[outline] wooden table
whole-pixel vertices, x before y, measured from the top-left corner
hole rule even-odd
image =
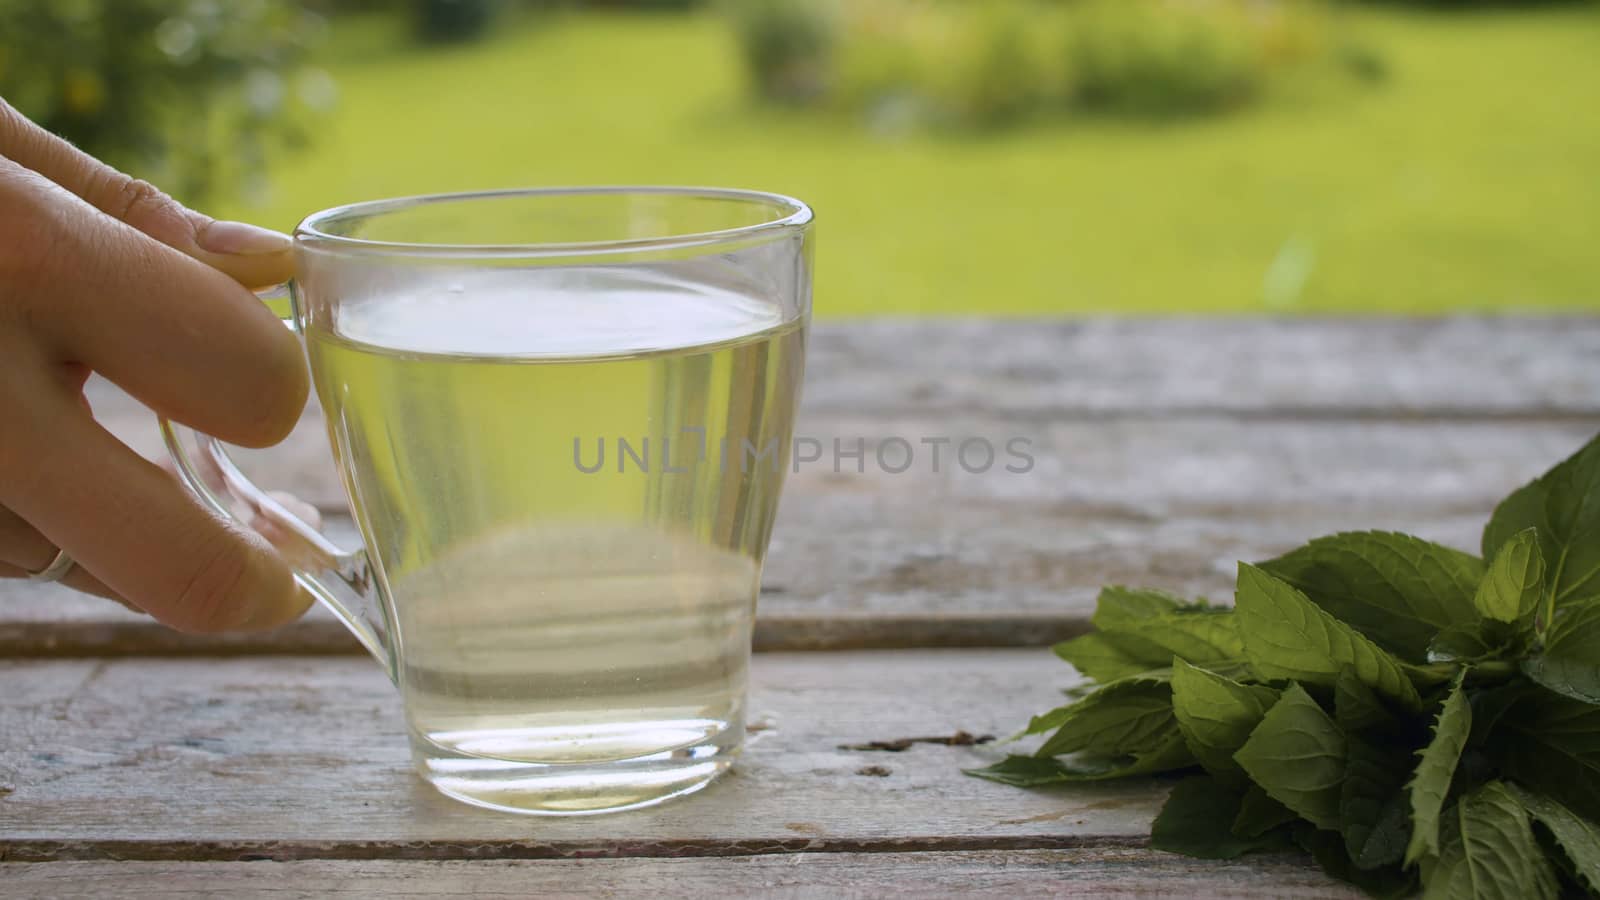
[[[998,757],[998,747],[916,744],[901,753],[845,750],[840,745],[965,732],[1003,735],[1057,700],[1073,673],[1042,647],[1084,629],[1097,586],[1115,581],[1227,597],[1235,560],[1263,558],[1314,535],[1350,528],[1396,528],[1470,549],[1494,501],[1600,431],[1600,319],[1463,318],[1440,320],[1313,320],[869,321],[817,327],[800,432],[820,439],[961,437],[1028,438],[1037,464],[1027,475],[919,464],[899,476],[810,465],[790,480],[765,577],[752,699],[756,736],[736,771],[695,798],[605,818],[527,819],[482,812],[438,797],[411,776],[397,699],[378,669],[321,610],[274,634],[209,638],[174,635],[116,607],[54,587],[0,586],[0,894],[174,897],[190,892],[579,895],[903,895],[1277,897],[1354,897],[1295,856],[1212,864],[1149,851],[1145,835],[1167,787],[1154,780],[1031,793],[966,777],[959,770]],[[330,534],[349,541],[350,529],[316,421],[309,421],[259,471],[328,511]],[[90,389],[101,420],[151,456],[160,450],[145,413],[105,384]]]

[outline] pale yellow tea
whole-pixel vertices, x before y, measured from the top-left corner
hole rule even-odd
[[[393,602],[388,614],[421,772],[445,792],[469,801],[558,812],[613,808],[703,783],[743,740],[745,662],[764,552],[785,470],[804,351],[804,325],[759,299],[621,267],[509,273],[488,271],[341,303],[333,321],[310,320],[305,331],[328,426],[376,571]],[[529,763],[549,766],[547,778],[528,778]]]

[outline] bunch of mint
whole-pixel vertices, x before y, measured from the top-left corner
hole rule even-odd
[[[1600,438],[1500,503],[1482,535],[1484,559],[1405,535],[1378,531],[1323,537],[1268,563],[1240,566],[1233,609],[1186,602],[1158,591],[1109,587],[1101,593],[1092,632],[1053,648],[1089,680],[1066,705],[1033,718],[1024,734],[1050,734],[1034,756],[1014,756],[970,774],[1010,784],[1036,786],[1183,771],[1199,772],[1177,783],[1151,831],[1154,847],[1198,857],[1231,858],[1251,851],[1305,848],[1331,874],[1378,896],[1409,896],[1421,887],[1426,898],[1541,898],[1600,895]]]

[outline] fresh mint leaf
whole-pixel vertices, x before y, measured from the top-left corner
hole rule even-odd
[[[1024,736],[1049,732],[1059,728],[1073,716],[1078,700],[1032,717],[1028,725],[1019,736]]]
[[[1101,780],[1119,776],[1118,766],[1114,760],[1095,760],[1072,763],[1059,759],[1020,755],[1009,755],[1003,760],[990,766],[964,770],[966,774],[1018,787],[1038,787],[1066,783]]]
[[[1112,587],[1103,591],[1093,620],[1098,631],[1059,645],[1056,652],[1088,676],[1066,694],[1073,702],[1034,718],[1027,731],[1048,735],[1034,756],[1014,756],[970,774],[1010,784],[1032,786],[1103,780],[1204,766],[1207,774],[1177,784],[1153,829],[1154,846],[1198,856],[1226,859],[1292,838],[1313,853],[1326,871],[1382,896],[1398,896],[1422,882],[1429,897],[1553,896],[1558,890],[1600,890],[1600,443],[1600,439],[1502,503],[1484,534],[1489,562],[1408,536],[1373,531],[1331,536],[1258,567],[1241,564],[1235,609],[1217,609],[1160,592]],[[1428,722],[1433,730],[1410,766]]]
[[[1541,693],[1543,689],[1525,679],[1516,679],[1500,685],[1476,690],[1469,695],[1471,708],[1471,734],[1468,745],[1475,748],[1485,748],[1497,729],[1500,721],[1508,711],[1527,697]]]
[[[1513,784],[1508,786],[1532,818],[1549,832],[1571,865],[1574,874],[1592,894],[1600,895],[1600,825],[1581,817],[1563,805],[1547,796],[1527,790]]]
[[[1526,528],[1537,529],[1538,547],[1544,560],[1546,583],[1558,606],[1572,599],[1600,593],[1600,437],[1596,438],[1544,475],[1512,493],[1496,509],[1483,534],[1482,546],[1486,555],[1492,554]]]
[[[1565,805],[1589,819],[1600,821],[1600,707],[1562,696],[1538,687],[1502,693],[1498,721],[1487,735],[1486,749],[1503,773],[1528,788],[1550,796],[1559,797]]]
[[[1157,669],[1143,672],[1103,684],[1086,684],[1068,694],[1069,702],[1048,712],[1033,716],[1019,737],[1054,731],[1083,711],[1080,707],[1084,701],[1109,689],[1110,694],[1094,702],[1090,709],[1114,702],[1116,698],[1126,698],[1137,694],[1152,693],[1159,695],[1169,690],[1171,669]]]
[[[1558,895],[1565,900],[1577,900],[1577,898],[1600,898],[1600,893],[1589,891],[1583,885],[1583,881],[1570,860],[1553,837],[1548,829],[1541,827],[1535,819],[1535,836],[1547,860],[1556,871],[1558,883]]]
[[[1226,616],[1227,610],[1214,609],[1203,602],[1191,604],[1162,591],[1111,586],[1101,589],[1092,620],[1097,630],[1054,645],[1054,652],[1085,676],[1102,683],[1172,665],[1174,655],[1181,657],[1220,658],[1228,653],[1242,655],[1232,620],[1214,624],[1210,617]],[[1221,654],[1210,648],[1208,637],[1224,642]],[[1191,614],[1197,621],[1187,621]]]
[[[1600,598],[1592,598],[1579,604],[1572,604],[1560,611],[1545,637],[1545,645],[1542,653],[1523,662],[1522,669],[1529,678],[1550,690],[1590,704],[1600,704]]]
[[[1194,762],[1179,732],[1174,728],[1169,735],[1145,752],[1129,756],[1111,757],[1088,754],[1077,754],[1065,757],[1047,757],[1012,755],[998,763],[985,767],[965,770],[966,774],[1019,787],[1037,787],[1070,783],[1099,781],[1185,769],[1193,766]]]
[[[1193,768],[1196,763],[1185,742],[1180,731],[1173,727],[1159,743],[1145,750],[1117,760],[1121,767],[1116,776],[1155,774]]]
[[[1113,625],[1105,633],[1109,641],[1119,646],[1136,646],[1148,648],[1158,648],[1163,657],[1162,666],[1169,665],[1174,657],[1199,665],[1240,663],[1245,657],[1243,642],[1232,610],[1212,610],[1204,612],[1173,612]]]
[[[1296,683],[1283,693],[1235,756],[1235,760],[1267,794],[1318,827],[1337,830],[1340,823],[1341,786],[1346,766],[1346,736],[1308,693]]]
[[[1218,821],[1235,819],[1241,804],[1241,794],[1207,774],[1184,779],[1175,786],[1152,826],[1151,845],[1157,849],[1203,859],[1232,859],[1253,851],[1287,849],[1287,835],[1271,832],[1245,837],[1218,827]]]
[[[1281,557],[1259,564],[1263,569],[1301,591],[1326,612],[1402,658],[1414,662],[1423,662],[1430,642],[1438,630],[1478,618],[1472,599],[1485,570],[1483,561],[1468,554],[1410,536],[1390,532],[1370,531],[1343,533],[1317,539]]]
[[[1175,656],[1197,664],[1240,663],[1244,650],[1231,610],[1211,607],[1202,602],[1190,604],[1162,591],[1109,587],[1102,590],[1092,621],[1097,632],[1059,644],[1055,652],[1090,677],[1106,680],[1169,665]]]
[[[1293,832],[1294,840],[1315,859],[1324,872],[1333,878],[1353,884],[1373,897],[1397,900],[1414,895],[1417,879],[1415,871],[1391,865],[1369,871],[1360,869],[1353,864],[1347,855],[1344,840],[1338,832],[1317,829],[1305,822],[1298,822]]]
[[[1172,707],[1179,726],[1194,757],[1213,775],[1231,785],[1239,786],[1246,782],[1243,771],[1233,757],[1278,698],[1280,692],[1269,687],[1243,684],[1186,663],[1179,659],[1174,662],[1172,680]]]
[[[1536,839],[1526,810],[1503,782],[1490,782],[1468,795],[1446,812],[1443,844],[1437,861],[1423,868],[1424,900],[1553,900],[1558,895],[1555,874]]]
[[[1259,785],[1251,784],[1241,799],[1239,809],[1231,827],[1233,833],[1241,837],[1257,837],[1279,827],[1295,821],[1298,817],[1294,812],[1272,798]]]
[[[1519,532],[1497,550],[1474,596],[1474,605],[1484,618],[1505,623],[1531,623],[1544,590],[1544,561],[1539,551],[1536,528],[1530,527]]]
[[[1439,828],[1441,815],[1458,764],[1472,730],[1472,708],[1467,698],[1463,679],[1458,679],[1441,707],[1434,724],[1432,738],[1421,754],[1421,759],[1409,784],[1409,800],[1413,828],[1403,859],[1408,866],[1424,858],[1438,855],[1440,848]]]
[[[1346,669],[1367,686],[1413,710],[1421,709],[1421,700],[1408,672],[1386,651],[1309,600],[1301,591],[1262,569],[1240,563],[1236,609],[1247,657],[1258,673],[1267,680],[1285,679],[1332,686]]]
[[[1170,673],[1146,673],[1106,684],[1080,701],[1034,717],[1024,734],[1055,731],[1032,757],[1013,756],[992,766],[967,771],[971,775],[1020,786],[1030,786],[1121,777],[1187,768],[1196,764],[1174,719]]]
[[[1163,654],[1163,658],[1158,660],[1142,659],[1119,646],[1101,632],[1092,632],[1054,645],[1052,649],[1057,656],[1070,664],[1087,678],[1101,682],[1109,682],[1170,664],[1170,656]]]
[[[1037,752],[1037,756],[1053,756],[1080,752],[1109,757],[1128,756],[1145,752],[1166,740],[1169,735],[1178,731],[1172,705],[1172,687],[1168,679],[1136,677],[1110,683],[1077,703],[1048,714],[1030,725],[1029,734],[1046,730],[1044,725],[1054,726],[1056,730]]]
[[[1516,660],[1526,653],[1530,634],[1515,625],[1490,619],[1485,619],[1473,624],[1451,627],[1440,632],[1429,645],[1428,654],[1429,662],[1442,663],[1468,664],[1497,660]]]
[[[1359,869],[1373,869],[1400,862],[1406,851],[1410,823],[1407,799],[1404,789],[1409,760],[1404,748],[1374,743],[1353,735],[1348,735],[1346,772],[1341,789],[1340,819],[1349,857]]]
[[[1348,733],[1359,731],[1378,730],[1392,730],[1399,726],[1400,722],[1379,697],[1349,669],[1340,671],[1334,682],[1335,718],[1338,725]]]
[[[1149,617],[1193,607],[1180,597],[1157,589],[1133,588],[1117,585],[1103,587],[1097,599],[1097,608],[1091,620],[1097,629],[1108,630],[1118,625],[1141,620]]]

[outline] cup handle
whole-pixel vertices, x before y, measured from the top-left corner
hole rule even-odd
[[[182,480],[208,507],[258,533],[271,543],[291,566],[296,582],[340,619],[394,680],[396,668],[383,609],[382,593],[365,549],[345,551],[324,537],[315,527],[294,515],[246,477],[231,458],[225,445],[215,438],[159,416],[160,430]],[[257,294],[293,331],[299,333],[296,303],[291,284],[283,284]]]

